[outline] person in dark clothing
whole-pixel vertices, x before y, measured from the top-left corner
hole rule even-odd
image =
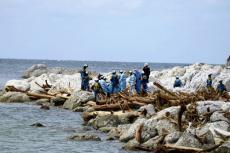
[[[94,94],[94,98],[95,102],[98,102],[98,95],[101,91],[102,89],[100,85],[98,78],[96,81],[95,79],[95,83],[92,85],[92,89]]]
[[[99,80],[101,79],[101,75],[102,77],[103,75],[99,73],[97,77],[98,81]]]
[[[88,66],[89,65],[85,64],[80,72],[81,76],[81,90],[87,90],[87,82],[89,82],[88,72],[86,71],[88,67]]]
[[[212,88],[212,74],[209,74],[208,76],[207,83],[206,87],[209,89]]]
[[[176,77],[176,79],[174,83],[174,88],[177,87],[181,87],[182,85],[182,83],[180,79],[178,78],[180,77]]]
[[[223,94],[226,90],[227,91],[226,87],[224,86],[226,85],[224,85],[222,80],[220,80],[218,85],[217,87],[217,91],[219,94]]]
[[[111,82],[112,88],[111,93],[114,93],[115,88],[119,88],[119,78],[117,74],[116,75],[116,71],[113,71],[112,74],[112,76],[110,80]]]
[[[147,84],[149,82],[150,70],[148,63],[145,63],[143,69],[144,73],[147,77],[147,82],[148,80]]]
[[[226,67],[226,68],[230,69],[230,55],[227,60]]]
[[[89,77],[88,72],[86,72],[84,77],[83,78],[82,85],[83,83],[82,87],[83,86],[82,90],[89,91],[90,91],[89,82],[90,78]]]
[[[143,96],[145,93],[146,95],[148,91],[148,87],[147,83],[148,85],[148,80],[147,76],[143,71],[142,73],[141,83],[142,85],[142,92]]]

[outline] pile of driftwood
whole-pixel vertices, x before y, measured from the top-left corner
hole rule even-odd
[[[128,91],[126,90],[123,92],[116,94],[111,95],[110,97],[106,97],[105,95],[100,94],[100,101],[95,105],[91,106],[97,111],[113,111],[120,110],[124,111],[133,109],[149,104],[153,104],[157,110],[158,111],[171,106],[179,106],[183,105],[192,104],[195,102],[199,101],[212,100],[218,100],[229,101],[230,97],[227,93],[221,95],[217,93],[214,89],[202,89],[197,91],[193,93],[188,93],[179,91],[177,92],[173,92],[165,88],[158,83],[155,82],[154,85],[159,88],[159,90],[151,94],[145,95],[146,96],[134,95],[130,96]]]
[[[5,87],[5,91],[8,92],[19,92],[27,94],[30,98],[34,100],[39,99],[53,99],[58,97],[59,98],[68,99],[71,94],[70,92],[58,92],[54,93],[48,92],[51,90],[52,86],[53,85],[48,84],[47,80],[45,80],[45,83],[41,85],[39,83],[35,82],[35,84],[39,86],[43,90],[38,93],[37,92],[35,93],[36,92],[31,92],[28,90],[24,91],[24,90],[17,89],[17,88],[13,86],[9,86]]]

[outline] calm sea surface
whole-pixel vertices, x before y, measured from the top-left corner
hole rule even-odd
[[[48,111],[42,110],[37,106],[30,103],[20,104],[19,103],[11,104],[0,103],[0,153],[29,153],[33,152],[40,153],[84,153],[88,152],[103,153],[123,153],[128,152],[121,149],[122,144],[116,141],[106,141],[106,135],[97,131],[89,130],[88,132],[97,134],[102,138],[102,142],[94,142],[90,141],[86,142],[80,142],[70,141],[65,138],[76,132],[80,133],[85,132],[83,129],[80,113],[77,113],[57,108],[52,108]],[[48,65],[48,67],[62,67],[72,69],[80,69],[86,62],[89,66],[89,70],[99,72],[108,72],[114,70],[130,70],[136,68],[141,69],[144,63],[107,62],[100,62],[68,61],[44,60],[24,60],[4,59],[0,59],[0,89],[4,86],[5,82],[12,79],[21,79],[22,74],[26,69],[34,64],[42,63]],[[150,67],[155,70],[170,68],[176,66],[184,66],[189,64],[175,64],[153,63],[149,63]],[[38,121],[47,127],[41,128],[30,127],[30,125]]]

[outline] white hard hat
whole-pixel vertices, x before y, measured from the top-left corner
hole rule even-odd
[[[148,66],[148,63],[145,63],[144,66]]]

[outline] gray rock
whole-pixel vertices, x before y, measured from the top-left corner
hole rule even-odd
[[[155,126],[157,130],[159,135],[163,135],[175,132],[177,131],[177,128],[175,123],[173,123],[166,119],[162,119],[164,120],[159,120],[156,125],[157,126]]]
[[[150,139],[146,142],[140,145],[146,148],[152,148],[150,149],[156,148],[158,144],[164,140],[164,136],[157,136],[155,137]]]
[[[128,143],[124,144],[122,148],[128,150],[137,150],[134,148],[140,146],[140,145],[134,138],[132,141],[131,139]]]
[[[193,134],[186,132],[185,131],[175,145],[176,146],[183,146],[188,147],[201,148],[202,146],[202,144],[198,141],[199,140],[195,138]]]
[[[119,120],[120,120],[121,124],[129,124],[134,122],[139,116],[137,112],[130,112],[128,113],[123,113],[123,114],[118,116]]]
[[[68,100],[64,103],[63,108],[72,110],[78,106],[81,106],[87,102],[93,100],[94,98],[93,94],[92,92],[82,91],[78,91],[74,92]]]
[[[156,115],[151,118],[156,119],[160,119],[164,118],[166,113],[170,114],[170,115],[173,119],[177,120],[178,116],[178,113],[180,109],[180,106],[174,106],[167,108],[158,112],[157,113]]]
[[[215,150],[211,153],[230,153],[230,140],[227,141]]]
[[[227,122],[223,121],[217,121],[219,122],[208,123],[203,126],[204,127],[198,128],[196,130],[196,134],[199,136],[205,135],[209,130],[210,127],[217,128],[223,130],[228,131],[229,125]],[[218,138],[218,136],[216,135],[214,135],[214,138]]]
[[[113,115],[109,114],[110,115],[99,116],[99,115],[95,118],[93,123],[93,127],[96,129],[103,127],[117,127],[120,123],[119,119],[117,115]]]
[[[29,95],[28,97],[25,93],[17,92],[7,92],[3,94],[0,98],[0,102],[27,102],[31,101],[29,97]]]
[[[208,111],[207,111],[209,107],[210,112],[220,111],[222,110],[222,106],[226,103],[225,102],[219,101],[200,101],[202,102],[197,102],[198,105],[197,108],[198,115],[202,115],[208,113]]]
[[[116,127],[103,127],[99,128],[99,131],[106,133],[110,132],[111,130],[115,128]]]
[[[119,127],[113,128],[113,129],[109,131],[108,135],[108,139],[113,139],[111,140],[117,139],[130,128],[131,124],[123,124],[121,125],[117,126]]]
[[[49,103],[49,99],[38,99],[37,101],[36,99],[36,104],[39,105],[45,104]]]
[[[225,116],[224,118],[224,113],[220,112],[216,111],[218,112],[215,112],[211,115],[210,120],[211,122],[224,121],[229,123],[229,121]]]
[[[166,136],[164,141],[165,141],[166,144],[172,144],[176,143],[179,139],[181,137],[182,133],[178,131],[171,133]]]
[[[141,136],[141,139],[142,143],[145,142],[154,137],[159,134],[158,133],[158,132],[156,128],[147,126],[144,126]]]
[[[127,142],[132,139],[134,138],[134,133],[135,135],[136,130],[138,127],[139,126],[147,121],[147,119],[143,118],[139,118],[141,119],[138,119],[132,124],[131,125],[129,128],[129,129],[122,133],[119,139],[121,142]]]
[[[79,141],[101,141],[101,138],[96,135],[92,134],[85,133],[81,134],[75,134],[67,138],[70,140]]]
[[[83,107],[79,106],[75,108],[74,107],[73,112],[83,112],[87,110],[89,108],[87,107]]]
[[[37,64],[30,67],[30,68],[25,71],[22,77],[25,78],[29,78],[33,76],[37,77],[43,74],[48,72],[47,66],[44,64]]]
[[[141,112],[145,110],[147,111],[147,112],[146,116],[149,117],[155,114],[156,112],[154,106],[151,104],[146,105],[141,107],[140,108],[138,111]]]

